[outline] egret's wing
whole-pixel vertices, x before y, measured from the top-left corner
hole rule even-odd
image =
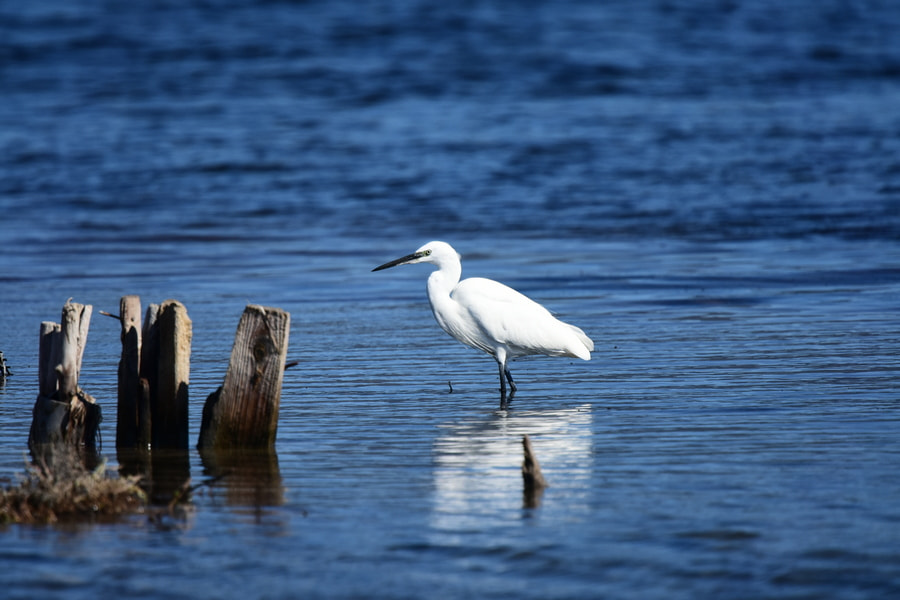
[[[470,320],[478,330],[484,344],[501,344],[507,346],[513,355],[544,354],[554,356],[572,356],[589,359],[589,350],[593,348],[593,343],[580,329],[557,320],[547,309],[514,289],[495,281],[481,278],[471,278],[463,281],[455,288],[452,295],[462,310],[467,311]]]

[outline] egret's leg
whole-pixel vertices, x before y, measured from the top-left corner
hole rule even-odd
[[[509,401],[511,401],[517,390],[517,387],[506,364],[506,360],[502,361],[498,360],[499,368],[500,390],[501,409],[505,409]],[[510,392],[508,398],[506,388],[507,381],[509,384]]]
[[[516,388],[507,366],[507,356],[505,348],[500,348],[494,356],[499,366],[500,391],[501,409],[506,409],[508,400],[512,400],[513,395],[515,394]],[[510,393],[507,400],[506,387],[507,381],[510,386]]]
[[[508,381],[510,389],[508,400],[511,401],[513,397],[517,390],[517,387],[512,377],[508,367],[504,366],[503,372],[505,376]]]

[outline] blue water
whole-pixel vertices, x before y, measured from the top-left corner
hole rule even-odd
[[[35,396],[39,322],[57,319],[67,297],[95,307],[80,383],[104,408],[103,451],[113,469],[118,324],[98,311],[116,312],[121,295],[138,293],[145,304],[175,297],[187,306],[194,328],[191,369],[191,440],[196,442],[203,401],[223,380],[237,322],[247,302],[283,308],[293,315],[290,343],[274,468],[239,471],[198,489],[184,514],[112,524],[0,528],[0,581],[5,597],[258,598],[886,598],[900,596],[900,142],[900,11],[894,2],[510,2],[152,2],[39,2],[0,2],[0,343],[14,375],[0,390],[0,477],[12,482],[23,469]],[[533,358],[511,364],[519,389],[510,410],[499,411],[495,363],[442,334],[426,307],[424,266],[369,272],[431,239],[448,240],[462,253],[464,274],[496,278],[530,295],[593,336],[593,360]],[[529,434],[550,484],[536,509],[524,506],[520,470],[523,434]],[[193,449],[188,458],[193,483],[209,482],[210,474]]]

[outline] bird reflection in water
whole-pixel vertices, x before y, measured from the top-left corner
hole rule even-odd
[[[454,530],[482,522],[485,513],[513,514],[516,509],[531,509],[540,506],[543,493],[536,489],[530,494],[525,493],[522,472],[524,434],[529,436],[549,484],[548,489],[564,490],[573,486],[584,485],[591,475],[593,418],[590,404],[560,410],[497,412],[479,419],[471,419],[443,427],[443,433],[434,441],[434,499],[433,522],[440,529]]]

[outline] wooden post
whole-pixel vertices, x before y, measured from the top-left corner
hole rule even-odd
[[[35,458],[48,458],[50,452],[55,446],[64,445],[93,452],[96,448],[96,440],[101,418],[100,408],[91,396],[83,392],[78,383],[92,310],[92,306],[67,302],[62,311],[61,324],[45,322],[41,325],[39,368],[39,394],[34,407],[32,424],[29,436],[29,446]]]
[[[158,359],[158,375],[156,392],[154,395],[152,383],[150,389],[151,436],[153,448],[188,449],[188,393],[192,331],[192,323],[183,304],[174,300],[167,300],[160,305],[157,321],[159,354]]]
[[[62,345],[59,339],[61,328],[60,324],[46,321],[41,323],[39,350],[39,395],[48,398],[54,395],[58,387],[55,366],[61,363],[60,354]]]
[[[61,363],[54,368],[58,374],[58,387],[65,397],[71,397],[77,394],[79,389],[78,380],[82,362],[92,310],[92,305],[82,305],[77,303],[67,302],[62,309],[61,331],[62,337]]]
[[[524,435],[523,440],[524,460],[522,466],[522,472],[524,487],[524,504],[526,508],[535,508],[540,505],[541,498],[544,488],[548,486],[542,474],[539,462],[533,451],[530,439],[528,435]]]
[[[150,303],[145,314],[142,330],[137,329],[141,307],[139,296],[123,296],[120,301],[122,355],[119,365],[117,448],[123,450],[134,448],[145,450],[151,447],[182,450],[188,449],[188,392],[192,335],[192,324],[182,303],[169,299],[160,305]]]
[[[7,364],[7,361],[2,351],[0,351],[0,387],[4,384],[7,378],[12,375],[12,373]]]
[[[151,447],[152,441],[152,424],[151,415],[150,388],[146,379],[141,378],[139,381],[139,387],[137,411],[138,424],[136,440],[138,447],[146,449]]]
[[[274,448],[276,434],[282,382],[289,337],[290,314],[280,309],[248,304],[240,320],[223,386],[209,396],[204,406],[198,448],[223,450],[237,448]]]
[[[140,376],[141,394],[139,401],[138,415],[139,419],[139,436],[147,445],[152,444],[152,407],[156,405],[157,399],[159,365],[159,332],[157,322],[159,311],[159,305],[151,303],[146,309],[142,330],[142,341],[140,359]]]
[[[141,331],[139,326],[141,309],[139,296],[129,295],[121,298],[119,317],[121,325],[121,335],[122,351],[118,372],[118,385],[116,442],[117,448],[131,448],[138,446],[139,428],[139,408],[142,389],[140,375]]]

